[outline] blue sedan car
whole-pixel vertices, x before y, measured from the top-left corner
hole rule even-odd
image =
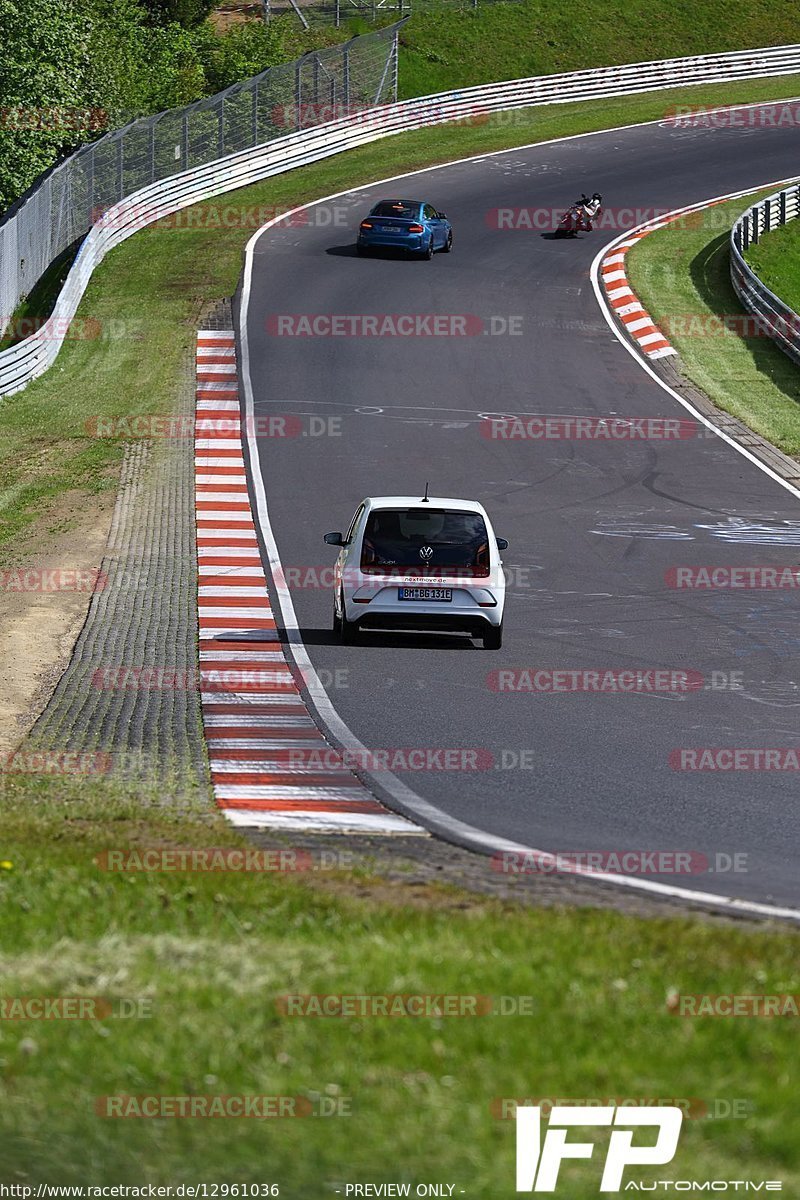
[[[357,241],[358,255],[365,255],[373,248],[395,248],[414,255],[430,259],[436,250],[451,251],[453,237],[452,228],[444,213],[438,211],[429,203],[418,201],[388,199],[379,201],[360,224]]]

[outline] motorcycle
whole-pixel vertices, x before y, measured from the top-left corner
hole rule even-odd
[[[594,193],[591,199],[584,194],[570,206],[560,219],[556,232],[556,237],[567,236],[575,237],[579,231],[591,232],[593,228],[593,220],[597,218],[601,210],[602,196],[598,193]]]

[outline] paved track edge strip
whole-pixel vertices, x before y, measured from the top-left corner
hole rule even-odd
[[[205,737],[215,802],[234,826],[300,832],[341,832],[379,834],[424,834],[423,830],[382,806],[324,737],[312,719],[284,651],[270,599],[248,492],[243,451],[235,336],[233,331],[205,330],[196,335],[195,496],[198,560],[199,684]]]

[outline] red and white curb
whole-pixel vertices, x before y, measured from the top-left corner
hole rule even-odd
[[[642,238],[676,221],[698,216],[705,210],[725,202],[729,197],[723,197],[683,208],[635,229],[627,239],[612,243],[600,265],[600,280],[611,308],[627,333],[649,359],[657,359],[676,355],[677,352],[638,299],[629,283],[625,268],[626,255]],[[733,195],[745,195],[749,193],[744,192]]]
[[[635,294],[629,283],[625,268],[627,252],[649,233],[661,228],[670,222],[665,220],[657,222],[631,235],[629,239],[616,244],[601,263],[601,279],[609,303],[628,334],[638,345],[647,358],[656,359],[672,356],[677,353],[663,333],[656,325]]]
[[[197,338],[195,468],[198,575],[199,670],[203,721],[215,800],[233,825],[301,831],[347,831],[378,834],[423,833],[419,827],[386,809],[341,761],[341,755],[326,741],[310,714],[281,646],[263,569],[249,497],[243,452],[234,332],[200,331]]]

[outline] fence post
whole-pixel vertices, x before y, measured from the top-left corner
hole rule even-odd
[[[393,47],[392,47],[393,61],[392,101],[396,103],[398,98],[398,91],[399,83],[398,79],[399,59],[399,30],[395,29],[393,37]],[[402,7],[402,0],[400,0],[401,5]]]
[[[89,219],[88,223],[90,227],[94,222],[95,194],[95,149],[92,145],[87,156],[88,160],[87,175],[87,194]]]
[[[252,106],[252,146],[258,145],[258,114],[259,92],[259,80],[256,76],[252,90],[252,97],[253,101]]]
[[[295,93],[294,97],[295,109],[296,128],[299,130],[303,128],[302,111],[302,79],[300,63],[301,60],[297,60],[295,64]]]
[[[183,169],[188,169],[189,165],[189,123],[188,112],[183,115],[182,128],[182,143],[183,141],[182,152],[184,161],[183,164]]]
[[[123,135],[117,137],[117,167],[118,189],[118,201],[121,202],[124,197],[124,162]]]
[[[336,0],[335,9],[335,25],[337,28],[340,27],[340,0]]]
[[[220,99],[219,107],[218,128],[218,157],[224,157],[225,135],[224,125],[225,111],[224,94]]]
[[[347,113],[349,111],[350,99],[350,74],[349,47],[346,43],[343,49],[343,90],[344,92],[343,101]]]
[[[150,167],[150,183],[154,182],[156,178],[156,124],[154,119],[149,128],[149,145]]]

